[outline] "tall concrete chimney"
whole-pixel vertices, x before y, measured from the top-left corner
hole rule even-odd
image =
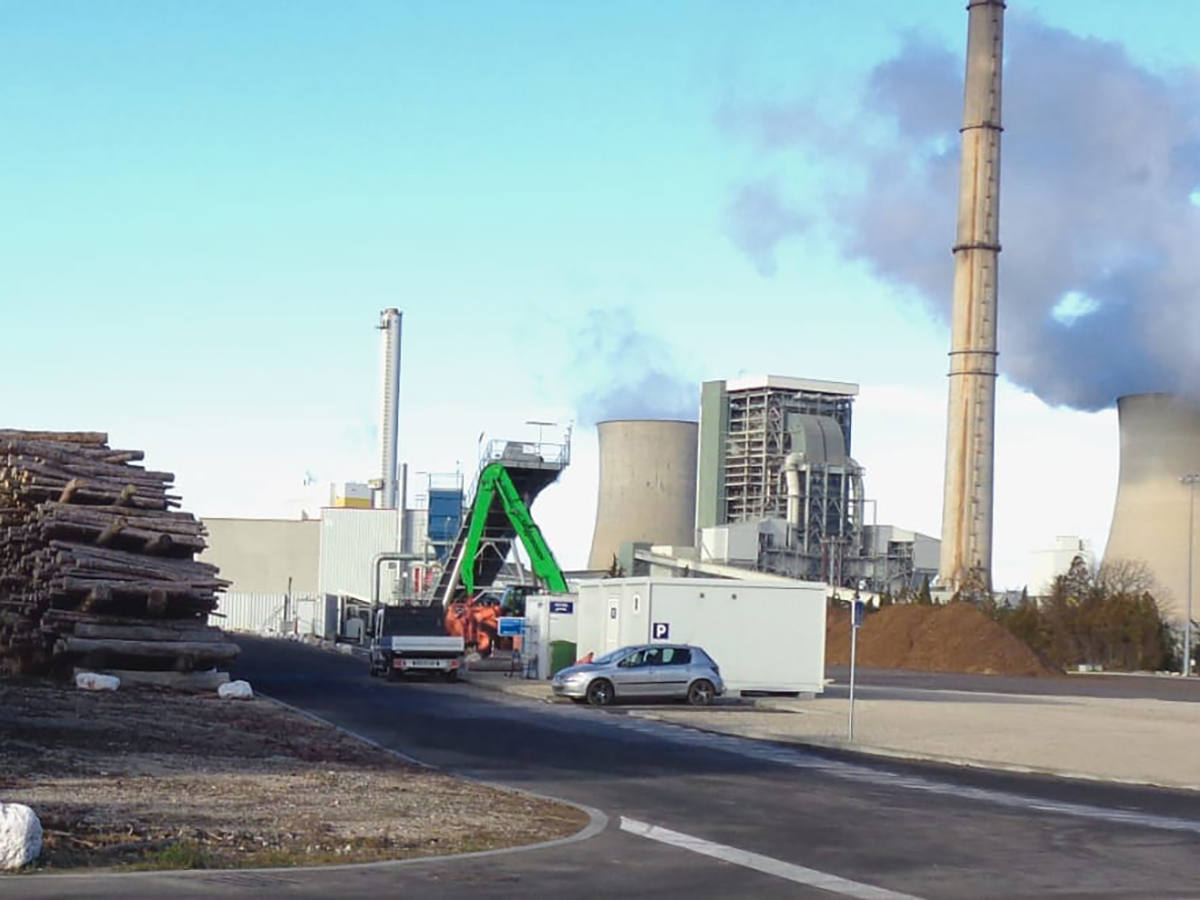
[[[955,260],[944,505],[939,584],[950,591],[965,587],[991,589],[995,394],[997,367],[997,306],[999,235],[999,201],[1003,27],[1004,0],[970,0],[961,151],[960,195]]]
[[[379,327],[382,333],[382,404],[380,424],[381,458],[381,504],[382,508],[395,509],[399,507],[398,448],[398,424],[401,347],[401,313],[395,308],[382,310]]]

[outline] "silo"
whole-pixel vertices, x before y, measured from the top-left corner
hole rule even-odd
[[[690,546],[694,543],[698,436],[698,424],[690,421],[621,419],[599,422],[599,489],[596,521],[588,568],[605,570],[612,565],[622,543],[633,542]]]
[[[1186,475],[1200,472],[1200,405],[1169,393],[1146,393],[1118,398],[1120,445],[1119,483],[1114,513],[1104,559],[1108,563],[1126,560],[1145,562],[1157,583],[1156,595],[1165,618],[1181,625],[1187,601],[1189,520],[1191,513],[1188,491],[1196,489],[1180,480]],[[1200,586],[1193,580],[1194,602],[1200,600]],[[1200,556],[1194,560],[1196,574],[1200,574]],[[1195,512],[1200,516],[1200,501]],[[1200,526],[1194,533],[1200,537]]]

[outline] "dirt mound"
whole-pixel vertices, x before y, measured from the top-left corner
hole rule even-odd
[[[906,604],[890,606],[868,615],[858,635],[857,661],[859,665],[883,668],[1021,676],[1040,676],[1062,674],[1043,661],[1032,649],[1001,625],[968,603],[953,603],[943,606]],[[850,653],[850,627],[848,611],[831,606],[827,615],[826,662],[833,665],[848,665]]]

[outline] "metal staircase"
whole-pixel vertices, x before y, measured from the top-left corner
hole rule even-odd
[[[561,573],[527,509],[540,492],[555,481],[569,462],[569,436],[564,444],[491,441],[483,457],[469,507],[433,592],[433,602],[447,606],[493,584],[511,552],[514,540],[521,540],[527,548],[535,573],[553,590],[560,589]]]

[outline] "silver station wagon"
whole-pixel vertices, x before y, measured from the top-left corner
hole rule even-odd
[[[605,706],[618,699],[656,698],[661,699],[683,699],[694,705],[706,705],[725,691],[718,664],[701,648],[696,646],[657,643],[624,647],[585,663],[581,663],[559,671],[552,680],[553,694],[597,706]]]

